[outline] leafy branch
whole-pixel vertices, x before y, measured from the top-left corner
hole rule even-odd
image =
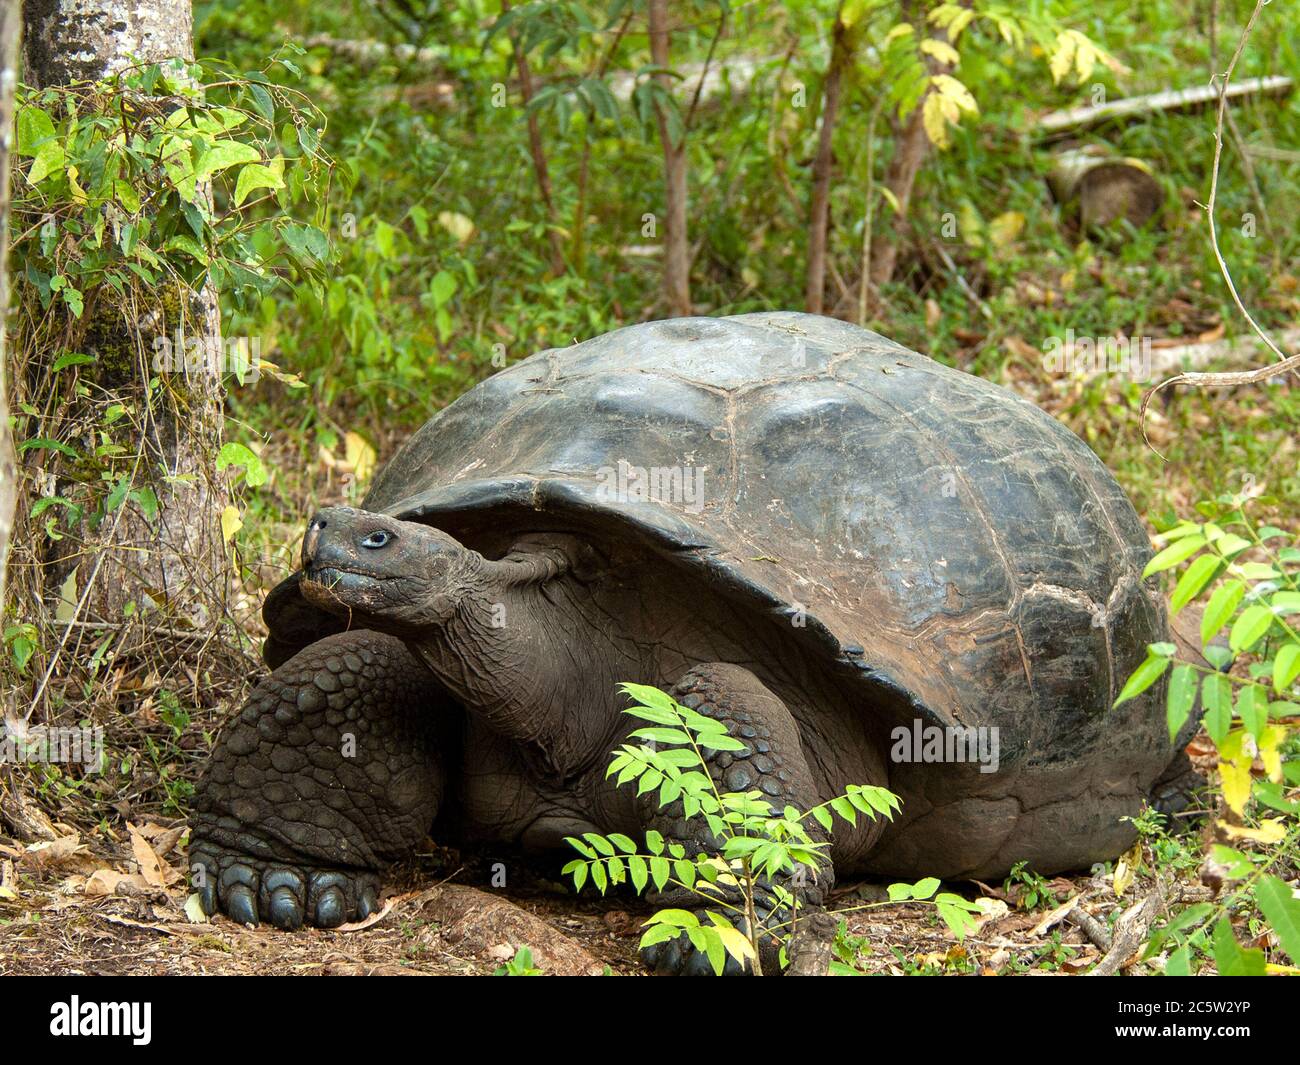
[[[606,772],[620,787],[634,785],[638,796],[652,795],[660,808],[680,802],[684,818],[706,826],[716,849],[691,853],[685,844],[648,829],[642,846],[625,834],[589,832],[566,840],[580,856],[563,867],[579,891],[590,881],[603,895],[611,886],[629,883],[637,894],[677,887],[702,899],[703,916],[681,908],[661,909],[647,921],[640,945],[644,949],[684,935],[720,975],[728,957],[761,973],[760,944],[765,939],[785,947],[798,924],[798,899],[785,883],[795,884],[829,864],[826,840],[813,837],[818,826],[828,835],[838,819],[856,826],[859,817],[891,819],[900,806],[898,797],[881,786],[850,785],[844,793],[802,812],[787,804],[779,812],[758,791],[722,792],[707,770],[711,751],[745,751],[744,743],[728,734],[726,724],[682,705],[656,687],[625,683],[621,688],[635,703],[623,712],[645,723],[617,751]],[[978,905],[951,893],[936,894],[941,882],[929,877],[913,885],[891,884],[889,905],[910,901],[931,903],[959,939],[970,930]],[[757,901],[766,893],[775,904],[763,915]],[[843,911],[872,908],[875,903]]]

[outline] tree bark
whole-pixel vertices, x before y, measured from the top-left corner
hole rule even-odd
[[[230,492],[213,470],[222,430],[221,374],[197,371],[162,374],[164,387],[151,397],[146,387],[153,370],[154,340],[159,337],[193,339],[211,353],[221,352],[220,315],[215,288],[209,283],[198,291],[146,292],[142,304],[104,292],[97,301],[87,292],[86,331],[81,350],[93,356],[117,352],[86,369],[106,392],[137,411],[140,441],[132,488],[151,488],[159,504],[153,517],[129,501],[82,546],[77,578],[78,608],[87,619],[110,624],[122,622],[129,603],[143,614],[156,607],[174,623],[214,626],[228,602],[229,573],[219,521]],[[192,59],[190,0],[28,0],[24,11],[25,81],[41,88],[109,78],[135,65]],[[71,568],[68,559],[47,556],[46,585],[62,582]],[[62,352],[40,352],[32,373],[49,372],[44,363]]]
[[[823,314],[830,189],[833,168],[833,139],[840,101],[843,73],[850,59],[848,32],[837,11],[834,25],[831,56],[825,80],[818,148],[813,162],[807,264],[805,303],[808,313]]]
[[[887,169],[884,183],[898,204],[886,236],[872,262],[871,284],[877,288],[891,281],[896,264],[899,245],[904,238],[911,197],[917,175],[930,150],[930,142],[924,128],[922,110],[923,98],[910,115],[896,138],[896,147]]]
[[[14,133],[15,95],[22,26],[21,4],[16,0],[6,0],[0,8],[0,603],[6,603],[8,557],[13,531],[17,497],[17,471],[13,439],[9,421],[7,324],[10,292],[7,255],[10,217],[10,178]],[[46,814],[26,796],[10,765],[0,763],[0,822],[20,840],[53,840],[57,834]],[[0,714],[0,729],[9,730],[7,715]]]
[[[65,85],[80,81],[93,81],[116,74],[137,62],[149,64],[177,57],[192,59],[192,13],[187,0],[51,0],[26,0],[24,7],[25,80],[39,87]]]
[[[668,112],[664,106],[656,103],[656,114],[664,161],[665,201],[663,290],[668,313],[672,317],[692,315],[689,274],[690,260],[687,225],[688,191],[685,127],[678,143],[673,142]],[[648,7],[649,32],[652,61],[657,67],[666,68],[670,65],[670,33],[667,0],[650,0]],[[655,75],[667,93],[673,92],[673,79],[666,72]]]
[[[9,419],[6,330],[9,302],[9,288],[7,262],[10,191],[9,184],[14,123],[14,105],[21,32],[21,8],[17,0],[6,0],[0,12],[0,603],[4,602],[9,548],[13,527],[17,493],[15,453]]]

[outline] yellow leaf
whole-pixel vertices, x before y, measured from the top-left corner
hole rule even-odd
[[[958,110],[973,114],[978,114],[978,107],[972,95],[962,82],[948,74],[938,74],[931,77],[931,83],[945,100],[950,101]]]
[[[223,541],[229,543],[235,535],[242,527],[242,520],[238,508],[233,505],[227,505],[223,511],[221,517],[221,525]]]
[[[941,27],[946,27],[949,40],[955,42],[959,35],[975,16],[975,10],[956,4],[950,3],[943,3],[928,14],[927,18],[932,24]]]
[[[87,200],[87,196],[85,192],[78,183],[77,179],[79,172],[77,167],[72,166],[67,168],[67,176],[72,197],[75,202],[79,204],[84,204]]]
[[[1113,877],[1113,888],[1117,897],[1122,897],[1127,890],[1133,883],[1135,875],[1134,871],[1141,858],[1141,841],[1139,840],[1132,849],[1120,858],[1116,865]]]
[[[345,436],[345,451],[346,461],[351,468],[357,481],[362,482],[368,478],[375,464],[376,458],[376,453],[373,447],[362,437],[357,433],[349,431]]]
[[[1083,83],[1091,76],[1099,56],[1099,52],[1095,45],[1084,35],[1076,33],[1076,44],[1075,67],[1079,84]]]
[[[984,243],[984,222],[972,203],[968,200],[963,200],[958,209],[959,227],[962,240],[968,247],[982,247]]]
[[[1077,44],[1075,37],[1070,31],[1064,31],[1057,37],[1049,63],[1049,67],[1054,83],[1059,83],[1069,72],[1073,66]]]
[[[1008,211],[996,217],[989,225],[988,229],[990,240],[995,247],[1000,249],[1006,247],[1014,242],[1023,230],[1025,223],[1025,217],[1022,213],[1014,211]]]
[[[861,18],[867,8],[867,0],[845,0],[840,11],[839,22],[847,29],[852,28]]]
[[[887,45],[894,40],[915,33],[914,27],[909,23],[901,23],[894,26],[889,30],[884,39],[884,43]]]
[[[75,614],[78,600],[78,590],[77,583],[78,567],[74,567],[61,586],[59,592],[59,600],[55,609],[56,620],[63,622],[68,622],[72,620]]]
[[[934,146],[940,149],[946,148],[949,143],[943,97],[937,93],[931,93],[926,98],[923,104],[923,124],[927,135]]]
[[[730,955],[742,963],[747,959],[754,957],[754,951],[751,943],[742,933],[733,927],[717,927],[717,931],[724,947]]]
[[[931,91],[925,98],[923,105],[923,124],[928,137],[937,148],[942,149],[949,145],[948,127],[958,123],[963,112],[978,113],[978,108],[971,94],[961,82],[946,73],[930,77]]]
[[[921,42],[920,51],[924,54],[929,55],[941,62],[955,67],[960,61],[960,56],[956,49],[946,42],[935,38],[929,38]]]
[[[1266,844],[1272,844],[1280,842],[1286,837],[1286,830],[1281,819],[1268,818],[1261,820],[1258,828],[1233,825],[1223,821],[1218,822],[1218,827],[1227,837],[1237,839],[1247,839]]]
[[[443,211],[437,215],[437,222],[462,244],[466,243],[473,235],[475,231],[475,225],[471,219],[457,212]]]
[[[189,895],[184,906],[184,912],[188,920],[192,923],[208,923],[208,919],[203,909],[200,896],[197,892]]]
[[[1259,754],[1269,779],[1277,783],[1281,782],[1283,778],[1282,771],[1281,746],[1287,735],[1287,730],[1281,725],[1268,725],[1261,732],[1258,739]]]
[[[1246,758],[1241,760],[1221,761],[1219,767],[1221,777],[1223,796],[1229,808],[1239,815],[1243,814],[1246,803],[1250,796],[1251,784],[1250,759]]]

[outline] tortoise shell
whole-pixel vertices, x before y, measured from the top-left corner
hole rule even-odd
[[[1167,638],[1164,602],[1142,573],[1151,545],[1121,487],[1087,446],[1056,420],[1007,389],[941,364],[874,333],[833,319],[797,313],[757,313],[717,319],[689,318],[633,325],[569,347],[540,352],[487,379],[432,417],[386,465],[362,504],[365,509],[434,524],[452,533],[479,525],[522,529],[545,525],[629,534],[724,595],[792,619],[791,637],[885,702],[942,725],[1011,727],[1001,760],[1095,766],[1097,753],[1114,756],[1114,777],[1147,784],[1171,756],[1156,688],[1107,717],[1108,710],[1149,643]],[[273,633],[277,609],[267,604]]]

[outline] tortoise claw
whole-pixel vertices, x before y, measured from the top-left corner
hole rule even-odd
[[[378,909],[379,881],[375,874],[364,870],[339,870],[273,863],[236,853],[205,839],[192,850],[193,885],[205,913],[211,915],[220,912],[239,924],[255,926],[262,921],[282,930],[294,931],[306,925],[332,929],[355,919],[363,919]]]

